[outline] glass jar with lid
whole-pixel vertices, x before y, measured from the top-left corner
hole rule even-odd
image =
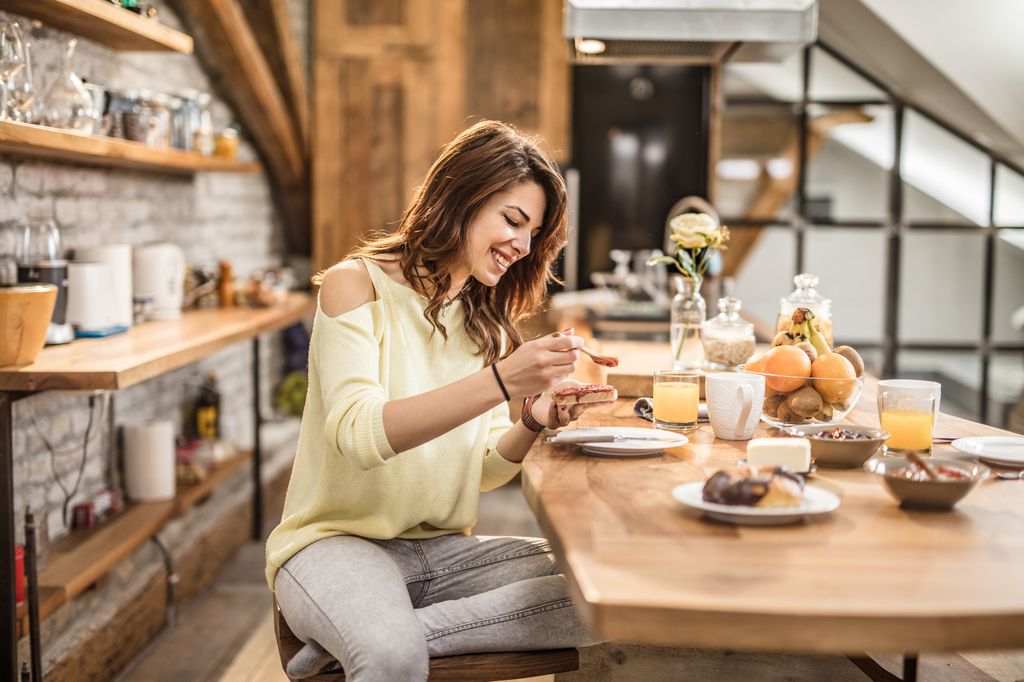
[[[705,360],[705,366],[710,369],[731,370],[746,362],[750,356],[754,354],[755,346],[754,325],[738,315],[743,305],[740,300],[730,295],[718,300],[719,315],[702,324],[702,337]]]
[[[780,300],[780,309],[776,331],[789,331],[792,323],[792,314],[798,308],[808,308],[814,315],[814,326],[825,338],[829,346],[833,346],[833,327],[831,311],[831,301],[820,295],[815,288],[818,284],[818,277],[809,273],[801,273],[792,278],[796,289],[787,296]]]
[[[168,95],[161,93],[153,93],[150,99],[153,121],[147,143],[151,147],[159,149],[171,149],[172,135],[171,99]]]
[[[149,90],[125,89],[111,92],[110,112],[113,120],[112,135],[119,136],[131,141],[144,142],[148,140],[152,126],[152,112],[150,106],[150,94]]]

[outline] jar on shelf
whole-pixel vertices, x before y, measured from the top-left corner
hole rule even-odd
[[[197,151],[204,156],[213,156],[215,148],[215,142],[212,119],[211,106],[211,98],[209,94],[205,93],[199,93],[197,100],[198,116],[198,122],[194,134],[193,150]]]
[[[723,370],[732,370],[744,363],[754,352],[756,343],[753,323],[744,320],[739,314],[742,307],[741,301],[735,297],[727,296],[718,300],[719,315],[702,324],[702,339],[706,367],[710,369]]]
[[[820,295],[815,288],[818,284],[818,277],[808,273],[797,274],[793,279],[795,290],[790,294],[780,300],[780,309],[776,331],[789,331],[792,321],[792,314],[798,308],[808,308],[814,315],[814,326],[823,335],[830,346],[834,344],[833,335],[833,327],[831,311],[831,301]]]
[[[161,93],[154,93],[151,98],[150,103],[153,119],[147,144],[151,147],[159,149],[171,149],[172,133],[171,104],[171,98]]]
[[[113,122],[113,130],[117,130],[124,139],[144,143],[148,141],[153,122],[152,111],[150,107],[150,99],[151,93],[147,90],[128,89],[116,91],[111,103]]]
[[[234,129],[229,127],[224,129],[215,139],[215,156],[227,160],[232,161],[236,160],[239,144],[238,132]]]

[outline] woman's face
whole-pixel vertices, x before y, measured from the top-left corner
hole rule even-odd
[[[468,228],[465,263],[468,274],[487,286],[495,286],[503,274],[519,260],[527,256],[531,247],[531,240],[538,234],[546,206],[545,195],[540,185],[533,181],[524,181],[492,197],[475,216]]]

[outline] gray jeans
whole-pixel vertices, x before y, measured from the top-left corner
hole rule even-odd
[[[301,550],[280,569],[275,580],[275,592],[283,617],[297,637],[307,644],[286,666],[289,677],[309,677],[337,658],[351,682],[427,680],[429,657],[471,653],[576,647],[595,643],[578,617],[546,540],[531,538],[468,536],[457,534],[424,540],[370,540],[349,535],[325,538]]]

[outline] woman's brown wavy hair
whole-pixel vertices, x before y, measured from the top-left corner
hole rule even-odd
[[[538,234],[532,240],[529,254],[511,266],[494,287],[488,287],[470,277],[461,295],[464,304],[466,329],[489,365],[501,356],[501,330],[505,331],[509,342],[506,355],[523,342],[515,323],[540,307],[549,283],[560,283],[551,266],[568,239],[567,202],[565,184],[556,166],[535,141],[522,135],[513,126],[497,121],[481,121],[464,131],[442,149],[393,233],[377,233],[347,255],[346,259],[397,256],[406,281],[429,300],[423,315],[447,339],[447,331],[439,318],[451,281],[451,272],[461,259],[470,223],[491,197],[527,180],[538,183],[545,195],[545,210]],[[313,284],[321,283],[319,274]]]

